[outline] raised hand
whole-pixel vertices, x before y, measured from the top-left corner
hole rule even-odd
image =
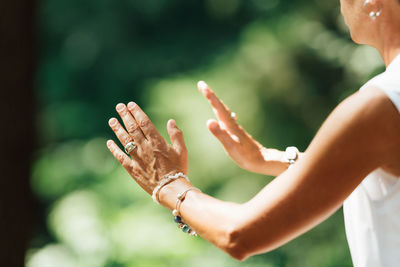
[[[215,135],[222,144],[224,148],[231,158],[242,168],[250,171],[270,175],[277,175],[286,169],[288,165],[283,162],[283,152],[277,150],[265,148],[260,144],[238,124],[236,114],[232,113],[229,109],[214,93],[205,82],[202,81],[198,82],[198,90],[207,98],[213,109],[218,121],[211,119],[207,122],[207,126],[211,132]]]
[[[123,122],[125,129],[116,118],[109,119],[109,125],[123,146],[127,148],[130,157],[119,148],[114,141],[110,140],[107,143],[108,148],[114,156],[140,186],[151,195],[154,188],[158,185],[159,181],[167,175],[182,172],[187,174],[188,168],[188,156],[182,132],[178,128],[174,120],[169,120],[167,124],[167,130],[172,142],[171,146],[159,133],[148,117],[137,104],[130,102],[127,106],[123,104],[117,104],[116,109]]]

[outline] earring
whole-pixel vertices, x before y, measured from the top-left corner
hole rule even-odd
[[[368,14],[370,18],[370,19],[375,21],[377,18],[378,17],[381,15],[383,7],[381,6],[379,10],[377,11],[370,11]],[[368,9],[368,5],[371,4],[371,0],[365,0],[364,4],[363,5],[364,10],[366,10],[366,12],[369,12],[365,9]]]
[[[373,20],[374,20],[378,19],[376,18],[379,17],[382,11],[382,9],[377,12],[372,11],[369,13],[369,17]]]

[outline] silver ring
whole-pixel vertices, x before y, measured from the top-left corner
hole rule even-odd
[[[235,112],[231,112],[231,118],[235,120],[239,119],[238,118],[236,113]]]
[[[137,147],[135,143],[134,142],[130,142],[126,144],[124,148],[126,153],[129,154]]]

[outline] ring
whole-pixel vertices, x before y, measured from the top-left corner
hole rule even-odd
[[[235,120],[239,119],[238,118],[235,112],[231,112],[231,118]]]
[[[137,147],[134,142],[130,142],[126,144],[124,148],[126,153],[129,154]]]

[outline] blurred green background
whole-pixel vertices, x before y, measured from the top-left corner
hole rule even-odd
[[[295,145],[304,150],[330,111],[344,98],[355,91],[369,78],[384,69],[379,56],[373,49],[352,43],[340,13],[339,1],[257,0],[41,0],[37,10],[39,41],[39,63],[36,82],[38,107],[39,148],[36,152],[31,184],[40,204],[37,226],[26,259],[28,267],[76,267],[226,266],[352,266],[345,235],[341,210],[325,222],[305,235],[270,253],[253,257],[242,263],[232,259],[200,238],[190,238],[176,228],[169,211],[153,204],[150,197],[137,186],[106,150],[105,141],[113,137],[106,120],[117,115],[113,107],[120,102],[136,101],[148,114],[166,138],[165,126],[168,119],[175,118],[185,135],[190,157],[190,176],[193,183],[207,193],[220,199],[241,202],[248,200],[273,178],[242,171],[228,158],[221,146],[206,128],[205,123],[213,115],[208,104],[196,89],[197,80],[205,80],[239,117],[239,122],[258,140],[267,147],[282,149],[289,145]]]

